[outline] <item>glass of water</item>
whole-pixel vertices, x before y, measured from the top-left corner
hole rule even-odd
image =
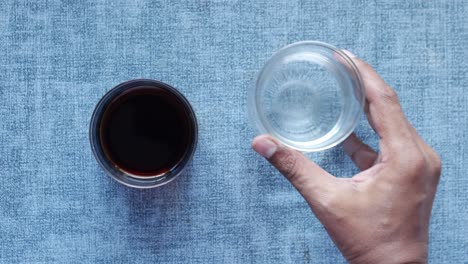
[[[364,87],[358,69],[350,58],[338,48],[322,42],[312,41],[303,41],[286,46],[275,53],[267,62],[259,73],[254,86],[249,92],[248,100],[248,109],[250,118],[255,127],[262,133],[270,134],[284,144],[292,148],[306,152],[313,152],[327,149],[337,145],[347,138],[352,132],[360,119],[365,101]]]

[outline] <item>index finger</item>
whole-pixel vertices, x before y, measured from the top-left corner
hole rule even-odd
[[[405,145],[412,141],[412,133],[411,126],[404,115],[396,93],[375,71],[369,64],[360,59],[350,52],[346,50],[342,51],[349,56],[358,69],[362,78],[365,89],[366,105],[366,113],[369,123],[381,139],[382,144],[386,146]]]

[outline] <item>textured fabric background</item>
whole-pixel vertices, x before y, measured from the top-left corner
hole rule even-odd
[[[320,40],[351,50],[371,63],[389,84],[398,91],[406,114],[421,134],[442,156],[443,172],[434,207],[430,237],[430,263],[467,263],[468,249],[468,96],[466,88],[468,81],[468,5],[465,0],[409,1],[319,1],[291,0],[269,1],[204,0],[178,1],[122,0],[104,1],[66,0],[21,1],[1,0],[0,8],[0,262],[5,263],[335,263],[345,262],[305,203],[292,187],[263,160],[251,151],[250,142],[255,132],[249,127],[246,117],[246,92],[255,74],[272,52],[285,45],[300,40]],[[141,191],[123,187],[105,175],[94,160],[88,142],[88,125],[94,106],[104,93],[120,82],[139,77],[162,80],[180,89],[192,103],[199,119],[200,137],[197,153],[186,175],[159,189]],[[348,177],[357,171],[340,147],[312,155],[316,162],[340,177]],[[356,132],[371,144],[377,146],[377,139],[363,118]]]

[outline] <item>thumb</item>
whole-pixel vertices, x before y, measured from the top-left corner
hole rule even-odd
[[[299,152],[286,147],[276,141],[275,139],[268,135],[261,135],[253,139],[252,146],[255,151],[265,158],[285,176],[299,192],[309,204],[312,207],[324,197],[327,197],[334,188],[335,183],[337,179],[312,161]]]

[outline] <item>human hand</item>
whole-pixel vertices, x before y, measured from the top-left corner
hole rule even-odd
[[[404,116],[395,91],[385,83],[369,65],[350,53],[346,52],[359,69],[366,89],[366,115],[371,126],[380,138],[378,154],[353,134],[343,144],[344,150],[362,171],[351,178],[336,178],[299,152],[285,147],[269,135],[262,135],[255,138],[252,144],[254,150],[264,157],[282,173],[302,195],[343,255],[351,263],[427,263],[429,217],[441,171],[441,161],[433,149],[427,145]]]

